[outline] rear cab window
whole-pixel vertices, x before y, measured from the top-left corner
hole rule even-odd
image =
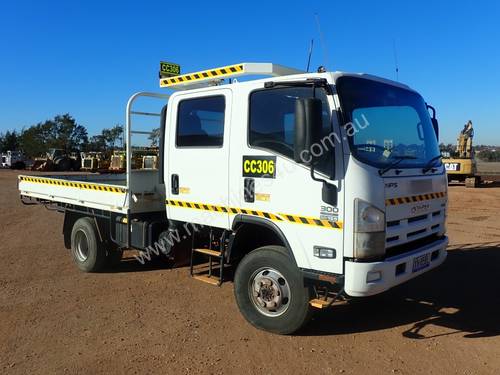
[[[225,98],[222,94],[218,96],[214,96],[181,100],[179,104],[177,118],[176,147],[222,147],[223,142],[225,111]]]

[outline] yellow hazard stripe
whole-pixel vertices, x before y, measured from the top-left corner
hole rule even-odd
[[[236,64],[234,65],[226,66],[222,67],[198,72],[176,76],[168,78],[164,78],[160,79],[160,87],[167,87],[196,81],[205,80],[213,78],[220,78],[237,74],[244,73],[244,64]]]
[[[170,206],[177,207],[194,209],[206,211],[225,213],[233,215],[242,214],[256,216],[274,221],[282,222],[284,221],[298,224],[316,226],[331,229],[343,229],[343,223],[338,221],[336,222],[314,218],[292,215],[284,214],[275,214],[258,210],[249,209],[234,207],[230,207],[207,204],[173,200],[167,200],[166,204]]]
[[[443,198],[447,196],[447,192],[440,192],[436,193],[431,193],[425,194],[406,197],[398,197],[386,199],[385,203],[387,207],[388,206],[398,205],[411,203],[434,199]]]
[[[53,179],[37,177],[29,176],[20,176],[19,179],[25,182],[40,184],[44,184],[54,186],[67,187],[80,189],[87,190],[116,193],[122,194],[126,193],[126,189],[124,188],[103,185],[83,182],[69,181],[62,180],[58,179]]]
[[[285,214],[281,213],[280,215],[288,221],[293,223],[307,225],[317,226],[335,229],[343,229],[343,223],[339,221],[332,221],[314,218]]]

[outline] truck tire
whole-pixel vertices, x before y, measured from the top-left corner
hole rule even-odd
[[[97,230],[94,221],[88,217],[82,217],[74,223],[71,234],[71,252],[74,261],[80,270],[86,272],[98,272],[105,266],[106,260],[106,252],[99,240],[97,236]]]
[[[304,285],[303,279],[297,267],[292,262],[285,248],[280,246],[266,246],[254,250],[245,256],[239,264],[235,274],[234,285],[235,298],[241,313],[249,323],[260,329],[280,334],[293,334],[307,323],[311,315],[311,310],[309,303],[311,294],[309,288]]]

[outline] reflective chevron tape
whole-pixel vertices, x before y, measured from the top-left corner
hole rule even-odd
[[[344,223],[340,222],[331,222],[327,220],[323,220],[286,214],[281,214],[277,215],[272,213],[262,211],[231,207],[189,202],[172,200],[167,200],[165,204],[176,207],[188,208],[207,211],[232,214],[232,215],[241,214],[256,216],[280,222],[287,221],[292,223],[316,226],[332,229],[342,229]]]
[[[385,204],[387,205],[385,206],[390,206],[411,203],[418,202],[426,200],[429,200],[446,197],[447,193],[445,192],[439,192],[437,193],[432,193],[413,196],[386,199]]]
[[[42,178],[38,177],[28,176],[20,176],[19,178],[21,181],[40,184],[45,184],[55,186],[68,187],[88,190],[118,193],[122,194],[126,193],[126,189],[117,187],[109,186],[98,184],[88,183],[82,182],[68,181],[57,179]]]
[[[167,87],[189,82],[200,81],[209,79],[214,78],[221,78],[244,72],[244,68],[243,64],[237,64],[219,68],[181,75],[168,78],[164,78],[160,79],[160,87]]]
[[[293,223],[309,225],[317,226],[335,229],[342,229],[343,223],[338,221],[334,222],[330,221],[307,217],[298,216],[285,214],[279,214],[284,218],[289,221]]]

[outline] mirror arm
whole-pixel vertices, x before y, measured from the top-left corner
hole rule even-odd
[[[321,178],[316,177],[315,174],[315,170],[317,162],[318,161],[316,161],[311,164],[310,171],[311,178],[315,181],[325,183],[327,183],[327,181]]]
[[[436,116],[436,111],[434,107],[426,103],[425,103],[428,110],[429,108],[432,112],[432,118],[434,118],[435,120]]]

